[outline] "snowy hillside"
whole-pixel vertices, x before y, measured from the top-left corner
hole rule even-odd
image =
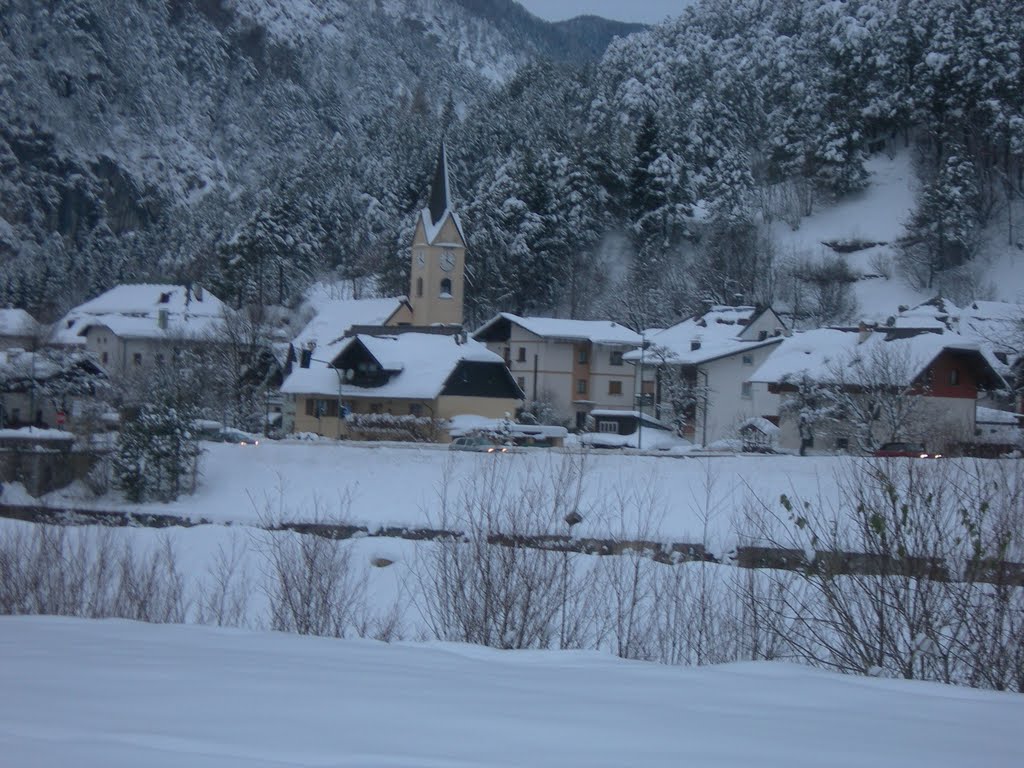
[[[126,622],[3,617],[0,626],[0,747],[8,765],[105,767],[326,765],[455,768],[459,766],[629,766],[694,762],[728,768],[758,765],[794,768],[862,766],[868,764],[952,768],[968,765],[1009,768],[1024,761],[1018,727],[1024,716],[1024,697],[923,683],[850,678],[784,664],[760,663],[697,669],[668,668],[582,652],[497,651],[462,645],[391,645],[197,627],[157,626]]]
[[[837,254],[860,279],[852,286],[856,302],[855,317],[870,322],[880,322],[897,313],[900,305],[913,306],[934,297],[939,289],[914,288],[899,270],[899,244],[907,235],[907,225],[915,208],[920,184],[913,169],[910,150],[875,153],[865,164],[869,179],[866,188],[845,197],[838,202],[820,204],[810,216],[798,218],[797,222],[777,220],[772,223],[770,231],[779,255],[783,257],[808,257],[819,262]],[[1004,211],[1002,217],[985,230],[978,260],[972,271],[974,282],[961,288],[958,297],[961,301],[994,299],[1007,302],[1024,302],[1024,249],[1007,243]]]

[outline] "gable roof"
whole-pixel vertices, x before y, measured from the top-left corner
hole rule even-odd
[[[473,338],[479,340],[483,337],[503,334],[503,325],[507,323],[514,324],[539,337],[551,340],[576,342],[585,341],[597,344],[631,346],[638,347],[641,343],[641,335],[624,326],[613,321],[599,320],[580,320],[540,317],[523,317],[511,313],[501,312],[482,326],[473,334]]]
[[[451,192],[446,143],[442,141],[428,199],[428,205],[421,212],[421,222],[423,226],[425,238],[429,244],[434,244],[447,219],[451,217],[461,239],[465,242],[466,238],[459,218],[455,211]]]
[[[117,335],[128,338],[168,338],[183,336],[198,338],[221,330],[225,313],[230,311],[215,295],[200,288],[166,284],[128,284],[117,286],[71,310],[56,326],[52,340],[57,344],[76,345],[84,344],[84,336],[90,327],[100,325],[108,327]],[[167,329],[161,328],[159,321],[161,311],[167,312]]]
[[[439,149],[438,159],[431,187],[428,207],[431,224],[437,224],[442,220],[446,212],[452,208],[450,195],[449,177],[448,173],[446,144],[443,140]]]
[[[376,360],[383,370],[393,374],[388,381],[380,387],[358,387],[347,382],[342,371],[322,364],[315,367],[294,369],[282,385],[281,392],[289,394],[312,394],[336,397],[369,397],[385,399],[405,399],[432,400],[439,396],[449,378],[462,362],[486,363],[506,368],[502,358],[471,338],[460,344],[454,335],[408,332],[389,336],[356,335],[349,338],[338,347],[334,360],[355,345],[360,345]]]
[[[18,337],[33,336],[39,327],[36,321],[26,310],[18,308],[0,308],[0,336],[11,336]]]
[[[748,338],[747,330],[751,323],[769,310],[759,311],[754,306],[733,306],[717,305],[702,315],[689,318],[677,324],[648,336],[651,347],[657,347],[656,353],[668,363],[678,365],[697,365],[745,351],[779,343],[783,337],[774,337],[766,339]],[[633,351],[624,356],[627,361],[640,361],[640,351]]]
[[[786,379],[806,375],[818,381],[843,383],[849,385],[866,385],[877,383],[861,380],[864,369],[850,364],[856,357],[881,353],[893,353],[901,363],[895,372],[907,379],[898,384],[909,386],[945,351],[964,353],[975,358],[990,380],[1000,386],[1006,385],[997,368],[998,363],[990,351],[983,345],[949,334],[924,333],[902,338],[890,338],[883,330],[866,332],[864,339],[859,331],[835,329],[819,329],[795,334],[782,342],[748,380],[752,382],[777,384]]]
[[[406,297],[398,297],[366,299],[324,299],[316,303],[315,308],[316,314],[292,341],[293,345],[298,349],[312,345],[317,351],[316,355],[324,359],[333,358],[347,340],[344,334],[354,326],[384,326],[406,302]]]

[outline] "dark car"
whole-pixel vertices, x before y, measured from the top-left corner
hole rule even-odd
[[[920,442],[889,442],[884,444],[875,451],[873,455],[877,457],[937,458],[941,458],[942,454],[934,453],[927,451],[924,444]]]
[[[215,442],[232,443],[244,446],[258,446],[260,442],[260,437],[254,434],[231,428],[224,428],[205,439],[207,439]]]
[[[478,436],[465,436],[456,438],[449,446],[449,450],[462,451],[468,451],[492,453],[503,453],[508,451],[508,448],[486,437]]]

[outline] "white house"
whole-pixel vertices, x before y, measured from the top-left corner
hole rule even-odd
[[[218,298],[200,287],[157,284],[130,284],[115,287],[70,311],[58,324],[51,340],[58,345],[75,347],[82,346],[94,354],[107,371],[116,376],[133,369],[162,363],[171,359],[175,347],[183,343],[202,343],[215,341],[222,330],[225,314],[230,312]]]
[[[635,370],[625,362],[625,355],[641,345],[641,335],[613,321],[559,319],[540,317],[523,317],[508,313],[499,313],[474,333],[473,338],[486,344],[489,349],[502,357],[529,401],[545,402],[552,407],[560,419],[579,428],[583,427],[589,413],[595,409],[633,410],[636,390]]]
[[[646,349],[627,352],[625,359],[647,371],[655,373],[655,413],[664,421],[683,419],[683,437],[706,446],[723,438],[736,438],[739,425],[751,417],[760,415],[754,405],[749,376],[765,361],[787,332],[785,324],[771,308],[760,310],[751,306],[714,306],[707,312],[646,336]]]
[[[803,440],[808,447],[831,449],[857,448],[855,437],[862,425],[846,421],[849,417],[841,413],[811,437],[801,438],[798,418],[779,411],[785,398],[797,398],[805,382],[815,382],[865,403],[870,396],[881,402],[887,399],[897,405],[881,408],[870,431],[874,441],[911,437],[926,442],[929,448],[947,450],[950,444],[971,441],[975,433],[977,399],[983,391],[1007,386],[997,369],[1000,364],[986,346],[952,333],[919,332],[909,336],[893,328],[861,329],[822,329],[798,333],[783,341],[748,378],[757,412],[780,426],[779,442],[782,448],[797,449]],[[920,402],[898,407],[899,397],[920,397]],[[900,435],[885,434],[896,429]]]

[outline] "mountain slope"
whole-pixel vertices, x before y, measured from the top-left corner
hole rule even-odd
[[[47,316],[117,281],[158,276],[179,279],[210,274],[209,260],[220,242],[230,241],[257,209],[272,206],[305,175],[330,184],[333,223],[311,225],[340,248],[354,249],[362,234],[346,227],[362,227],[375,210],[388,219],[416,204],[438,139],[456,113],[467,114],[481,98],[537,55],[557,54],[565,40],[585,40],[565,54],[576,59],[599,53],[600,41],[622,26],[589,24],[569,37],[544,22],[511,23],[493,9],[477,14],[472,4],[445,0],[76,0],[48,7],[33,0],[10,0],[0,16],[0,252],[0,302],[21,305]],[[52,276],[75,271],[80,280],[53,290]]]

